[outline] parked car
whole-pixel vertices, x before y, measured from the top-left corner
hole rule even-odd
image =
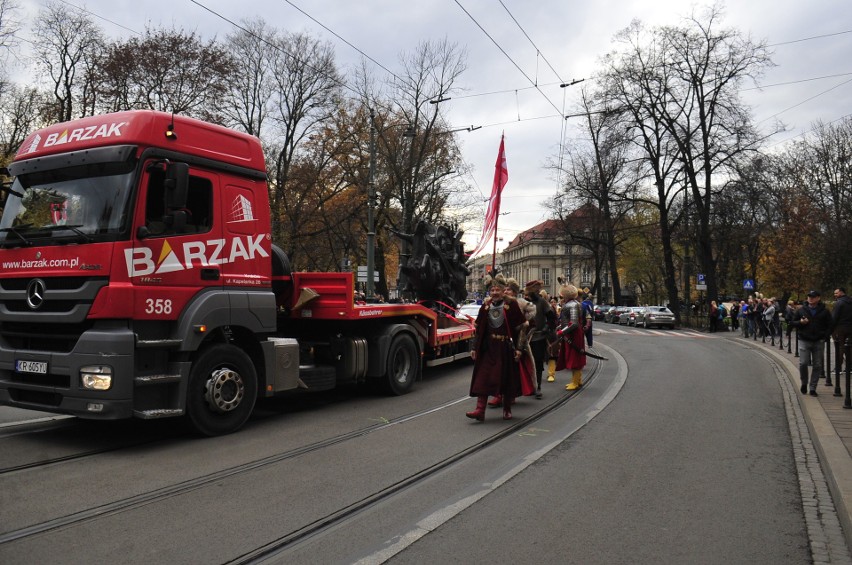
[[[617,324],[622,325],[629,325],[630,316],[633,312],[633,307],[624,307],[619,315]]]
[[[480,309],[481,305],[475,303],[463,304],[458,310],[456,317],[460,319],[468,319],[471,321],[475,321],[476,318]]]
[[[625,307],[612,306],[605,314],[604,321],[607,323],[618,323],[618,319],[620,315],[624,308]]]
[[[646,308],[643,317],[642,325],[646,328],[655,327],[668,327],[673,328],[675,323],[675,316],[666,306],[651,306]]]
[[[644,319],[645,307],[633,307],[629,314],[628,325],[630,326],[639,327],[640,321]]]
[[[613,306],[605,305],[594,305],[593,316],[594,321],[604,321],[606,312]]]

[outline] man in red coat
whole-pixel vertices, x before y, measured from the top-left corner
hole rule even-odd
[[[489,295],[480,309],[475,323],[476,329],[474,344],[471,357],[475,362],[471,381],[470,395],[477,398],[476,410],[465,413],[467,417],[480,421],[484,420],[488,396],[501,395],[505,399],[512,399],[520,395],[521,386],[520,379],[519,361],[521,354],[517,340],[518,330],[526,321],[524,315],[515,299],[504,295],[506,283],[502,275],[498,274],[493,278],[486,277],[486,285],[489,289]],[[511,402],[504,402],[503,419],[512,419]]]
[[[566,386],[566,390],[576,390],[582,386],[582,370],[586,364],[584,324],[581,305],[577,301],[578,291],[576,287],[567,283],[561,287],[560,293],[564,301],[559,318],[559,329],[557,333],[561,335],[561,346],[556,368],[559,371],[566,368],[572,370],[572,382]]]

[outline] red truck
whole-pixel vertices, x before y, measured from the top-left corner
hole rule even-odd
[[[296,392],[328,390],[342,383],[376,382],[395,395],[406,393],[425,367],[468,357],[474,328],[422,304],[355,304],[353,273],[291,272],[287,255],[271,242],[266,167],[258,138],[198,120],[152,111],[131,111],[86,118],[48,127],[30,134],[7,169],[14,181],[6,187],[0,236],[0,405],[101,419],[184,417],[200,434],[215,435],[236,431],[247,421],[258,398]]]

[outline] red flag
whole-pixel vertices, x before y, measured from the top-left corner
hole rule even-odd
[[[491,194],[483,225],[483,229],[480,241],[471,253],[472,256],[483,250],[492,236],[496,237],[497,220],[499,215],[502,191],[508,180],[508,174],[504,144],[504,136],[501,136],[501,141],[499,147],[498,155],[495,166],[495,172]]]

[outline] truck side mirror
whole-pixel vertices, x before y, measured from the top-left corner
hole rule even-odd
[[[189,166],[185,163],[177,163],[169,162],[166,167],[165,188],[165,206],[166,210],[181,209],[186,207],[188,194],[189,174]]]

